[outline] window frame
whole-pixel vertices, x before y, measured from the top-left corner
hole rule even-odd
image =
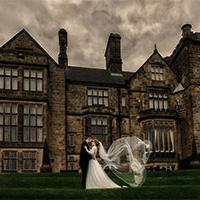
[[[2,162],[2,171],[7,172],[16,172],[18,168],[18,152],[16,151],[3,151],[2,153],[3,157]],[[12,161],[15,161],[15,169],[6,169],[4,168],[5,164],[4,163],[6,161],[8,161],[9,168],[11,164],[12,166]],[[15,157],[13,157],[9,155],[8,158],[5,158],[5,153],[9,153],[9,154],[11,153],[15,153]]]
[[[87,105],[90,106],[103,106],[108,107],[109,105],[109,98],[108,89],[98,88],[87,88]]]
[[[145,124],[144,126],[144,130],[145,140],[150,140],[150,141],[152,145],[152,151],[156,153],[174,153],[175,151],[175,140],[173,128],[171,125],[165,124],[159,124],[155,125],[151,124]]]
[[[150,69],[151,80],[156,81],[165,81],[165,70],[163,66],[154,65],[153,67],[151,64]]]
[[[24,69],[23,72],[23,91],[36,92],[43,92],[44,90],[44,72],[43,70],[33,69]],[[39,81],[41,81],[41,90],[38,90]],[[35,88],[33,91],[32,86],[34,82],[35,86]],[[41,77],[37,74],[41,73]],[[29,74],[27,75],[26,76],[26,71]],[[31,75],[34,73],[35,73],[35,76]],[[28,84],[28,88],[27,86],[24,85],[26,84]],[[27,89],[25,88],[27,87]],[[27,80],[27,83],[26,82]]]
[[[110,141],[109,140],[109,119],[107,117],[99,116],[95,116],[90,118],[90,124],[89,124],[91,132],[91,135],[97,139],[98,139],[104,143],[105,147],[107,147],[108,146]]]
[[[70,147],[74,147],[76,142],[75,141],[75,134],[71,133],[69,133],[68,136],[68,146]],[[72,141],[74,142],[71,142]]]
[[[121,98],[121,105],[123,108],[126,107],[126,98],[127,97],[123,96]]]
[[[44,106],[41,104],[24,104],[23,107],[23,142],[27,143],[28,142],[36,143],[41,142],[43,142],[43,137],[44,119]],[[40,125],[38,125],[38,120],[39,116],[42,121],[42,124]],[[38,107],[41,107],[41,111],[39,114],[38,111]],[[31,139],[31,135],[33,136],[32,134],[34,134],[34,138],[36,138],[33,140]],[[31,109],[34,108],[35,111],[32,113]],[[26,111],[25,113],[25,108],[28,108],[28,112]],[[39,133],[37,133],[41,131],[41,135],[39,138]],[[32,123],[34,122],[30,120],[34,119],[35,123],[34,121],[35,124]],[[26,136],[29,139],[25,139]],[[34,133],[32,132],[34,129]],[[41,140],[38,139],[41,138]],[[26,132],[27,131],[29,132]],[[25,135],[26,134],[28,135]]]
[[[169,93],[166,91],[148,91],[148,100],[149,104],[148,105],[149,109],[154,109],[155,111],[160,110],[160,111],[165,110],[165,111],[169,109]]]
[[[37,151],[22,151],[22,170],[25,171],[36,171],[37,169]],[[35,154],[33,159],[31,156],[25,158],[24,154],[27,153],[28,153],[30,156],[32,152],[33,153]],[[27,164],[30,164],[31,168],[25,168],[24,165],[25,167],[25,162],[31,162]],[[34,160],[34,170],[32,167],[32,163]]]
[[[3,86],[1,88],[1,83],[0,86],[0,90],[8,90],[17,91],[18,89],[18,75],[19,73],[17,68],[6,67],[0,66],[0,80],[0,84],[2,81]],[[10,81],[9,82],[9,88],[6,88],[6,80]],[[10,70],[10,74],[6,74],[6,70]],[[3,70],[1,71],[1,68]],[[14,73],[15,71],[16,73],[16,74]],[[2,72],[3,72],[2,74],[1,72]],[[14,87],[15,86],[17,87]]]
[[[0,138],[0,142],[10,142],[15,143],[13,142],[18,142],[18,125],[19,127],[18,121],[18,117],[19,115],[18,110],[18,106],[20,106],[16,103],[14,103],[0,102],[0,106],[2,109],[2,110],[0,109],[0,120],[1,118],[0,127],[0,134],[1,134]],[[9,108],[7,111],[5,110],[8,108]],[[7,133],[6,130],[9,130]],[[8,135],[8,136],[5,135],[9,134]],[[10,139],[7,139],[8,138]]]
[[[68,166],[67,167],[69,168],[67,169],[71,171],[76,170],[75,162],[68,162]]]

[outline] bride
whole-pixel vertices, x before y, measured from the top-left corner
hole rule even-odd
[[[149,157],[151,152],[149,140],[145,142],[134,136],[130,137],[126,137],[120,138],[113,142],[109,148],[107,152],[105,150],[101,142],[97,140],[93,140],[91,143],[91,148],[89,149],[85,146],[86,151],[93,157],[90,159],[87,173],[86,184],[86,189],[103,188],[120,188],[120,186],[113,182],[108,176],[104,170],[104,168],[108,168],[120,179],[124,182],[131,187],[136,187],[142,185],[145,179],[145,165]],[[99,156],[106,164],[103,169],[96,158],[98,149],[99,151]]]
[[[92,156],[92,159],[90,159],[88,169],[86,181],[86,189],[103,188],[120,188],[120,186],[113,182],[108,176],[99,163],[96,158],[97,154],[97,146],[99,146],[100,142],[96,140],[93,140],[91,143],[91,148],[90,150],[85,146],[86,151]]]

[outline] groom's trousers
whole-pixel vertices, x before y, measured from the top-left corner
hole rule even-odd
[[[86,180],[88,168],[88,164],[88,163],[81,166],[82,174],[82,188],[85,189],[86,189]]]

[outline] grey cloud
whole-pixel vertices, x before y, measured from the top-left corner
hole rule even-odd
[[[30,33],[47,51],[57,61],[58,49],[58,40],[57,33],[60,27],[67,29],[69,38],[68,37],[69,45],[68,51],[69,63],[72,65],[76,65],[94,67],[104,67],[104,52],[106,47],[106,43],[110,32],[118,32],[122,37],[122,47],[123,65],[124,69],[134,71],[140,67],[150,55],[153,51],[154,45],[156,43],[160,52],[164,56],[170,55],[180,38],[181,34],[181,26],[185,23],[189,23],[193,24],[194,30],[199,31],[200,20],[198,21],[199,17],[200,1],[192,0],[109,0],[44,0],[40,1],[30,0],[0,0],[0,16],[1,20],[0,29],[0,43],[3,44],[22,28],[26,28]]]

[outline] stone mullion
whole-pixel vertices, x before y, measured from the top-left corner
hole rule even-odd
[[[18,106],[18,143],[23,143],[23,106],[24,105],[20,104]]]

